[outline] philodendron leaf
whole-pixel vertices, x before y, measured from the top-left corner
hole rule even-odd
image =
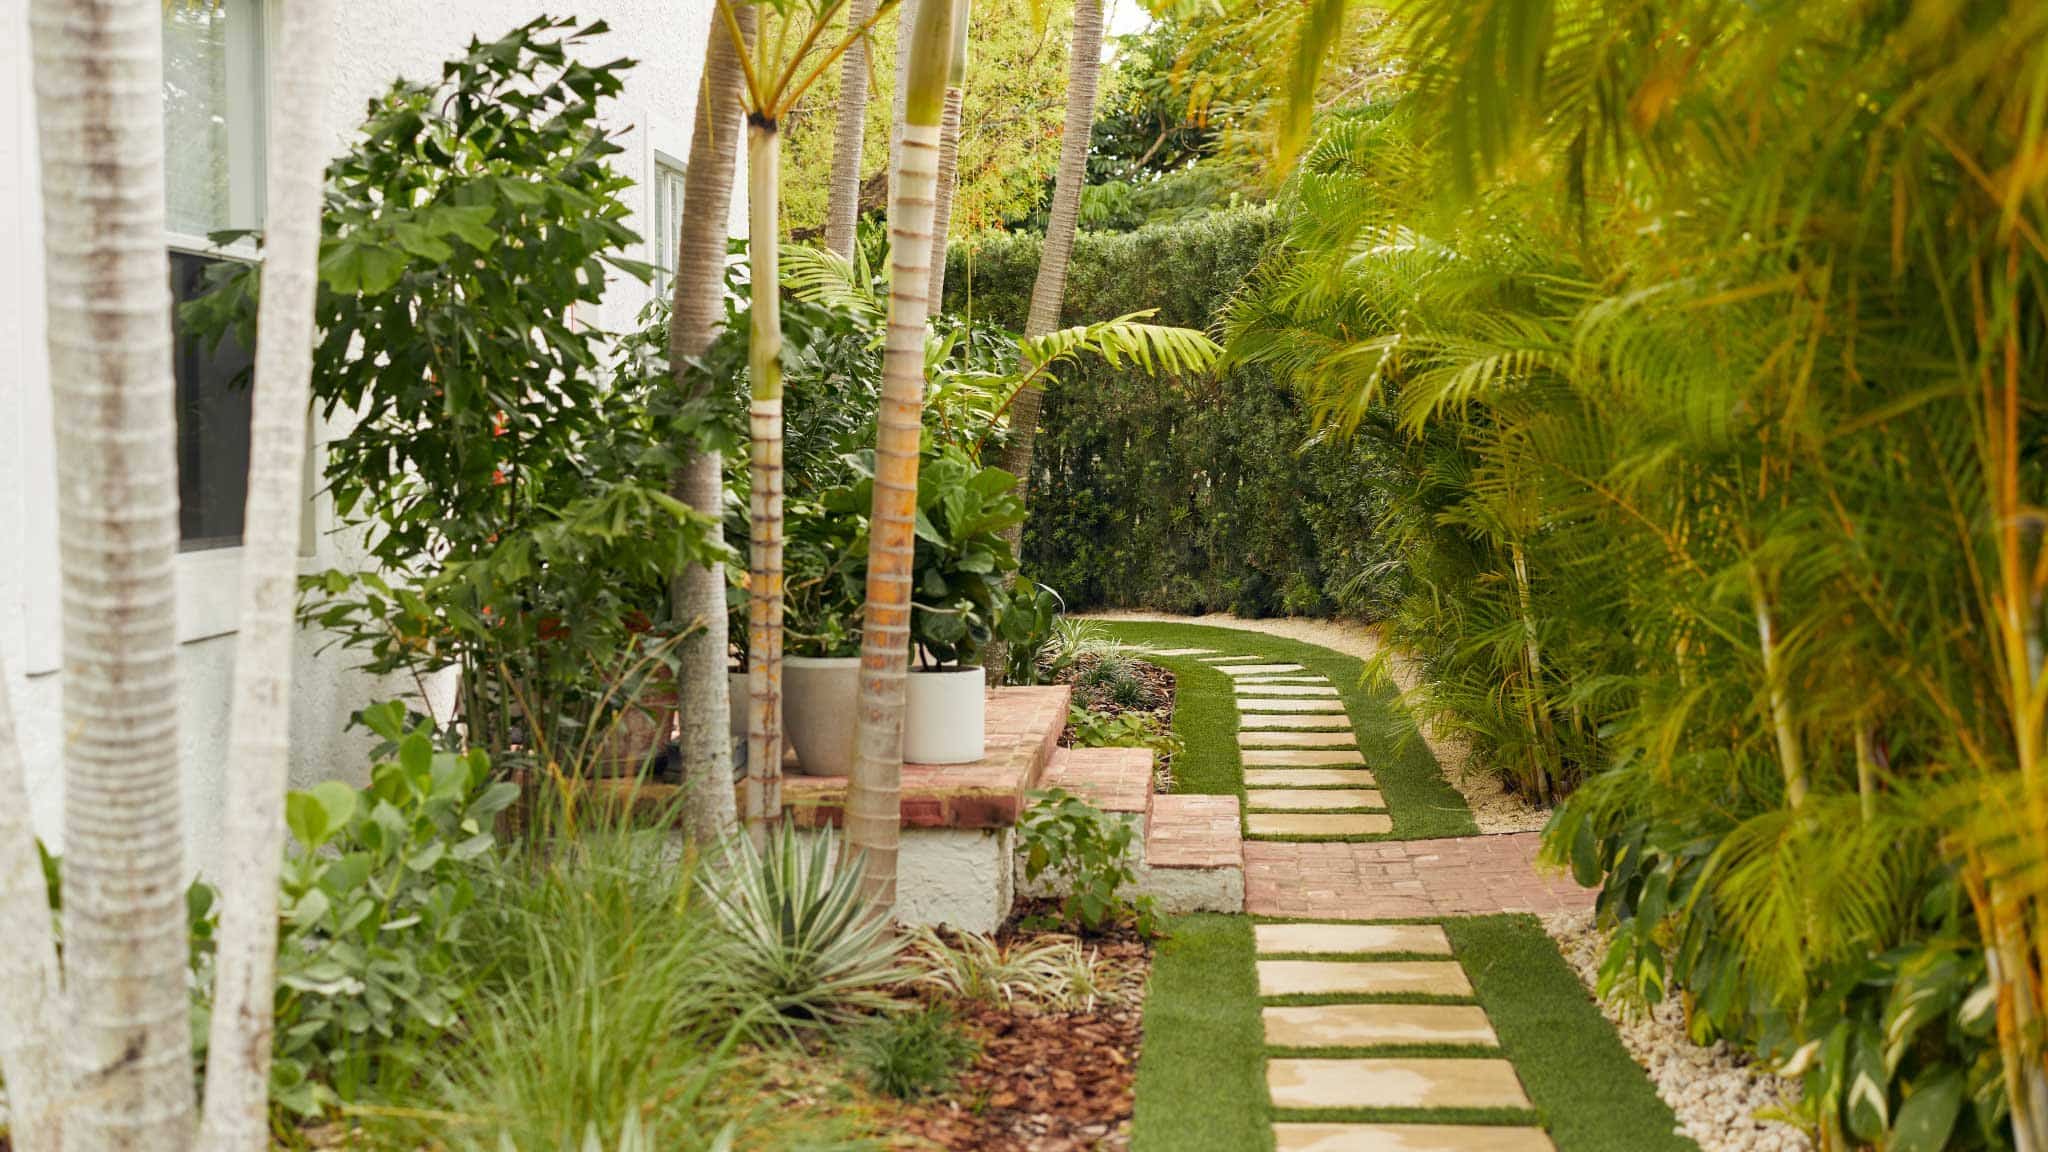
[[[1959,1114],[1964,1095],[1965,1081],[1961,1070],[1949,1069],[1936,1074],[1914,1086],[1899,1109],[1897,1122],[1885,1147],[1887,1152],[1940,1152],[1947,1144]]]

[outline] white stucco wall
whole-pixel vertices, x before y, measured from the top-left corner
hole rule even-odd
[[[0,655],[20,731],[36,827],[53,845],[59,842],[61,807],[61,663],[52,434],[47,364],[43,343],[40,210],[25,0],[0,0],[0,471]],[[574,8],[579,19],[604,19],[613,30],[585,47],[589,59],[636,58],[622,97],[607,106],[606,120],[626,150],[613,161],[635,184],[636,231],[652,232],[653,190],[648,180],[655,150],[686,157],[712,0],[585,0]],[[353,0],[336,7],[336,76],[324,116],[339,150],[361,118],[366,102],[398,76],[428,80],[474,36],[490,40],[544,12],[563,10],[536,0]],[[181,556],[180,590],[181,756],[186,770],[188,864],[206,869],[218,838],[234,649],[235,550]],[[295,787],[331,775],[361,777],[365,741],[342,730],[348,715],[371,699],[401,687],[370,684],[340,651],[320,652],[325,639],[309,632],[300,638],[293,710]],[[628,277],[610,284],[601,314],[581,319],[612,331],[627,328],[652,291]],[[324,501],[315,501],[320,543],[308,571],[349,563],[347,542],[328,533],[333,521]],[[745,219],[742,187],[729,217],[736,230]]]

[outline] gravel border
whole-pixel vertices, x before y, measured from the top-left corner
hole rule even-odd
[[[1803,1131],[1791,1125],[1757,1119],[1758,1111],[1784,1107],[1801,1096],[1797,1082],[1775,1075],[1721,1041],[1707,1048],[1692,1043],[1685,1030],[1683,1009],[1675,1000],[1668,1000],[1645,1013],[1608,1001],[1599,1002],[1632,1057],[1645,1069],[1662,1099],[1670,1106],[1680,1122],[1679,1131],[1694,1140],[1704,1152],[1812,1152],[1814,1145]],[[1593,914],[1578,912],[1547,915],[1542,922],[1568,964],[1595,998],[1599,969],[1607,947],[1607,935],[1595,928]]]
[[[1464,741],[1431,725],[1423,728],[1422,737],[1450,783],[1463,796],[1481,835],[1541,831],[1549,821],[1550,810],[1526,804],[1520,797],[1507,792],[1498,776],[1474,768],[1472,751]],[[1192,624],[1251,631],[1317,645],[1369,662],[1388,651],[1376,626],[1345,620],[1283,617],[1247,620],[1224,612],[1197,617],[1133,611],[1104,611],[1080,614],[1081,618],[1110,621]],[[1393,651],[1389,662],[1396,685],[1404,695],[1420,691],[1420,673],[1413,661]]]

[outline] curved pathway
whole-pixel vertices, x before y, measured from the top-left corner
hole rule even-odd
[[[1531,832],[1420,840],[1390,839],[1397,827],[1372,770],[1389,752],[1359,737],[1337,686],[1305,665],[1222,649],[1154,647],[1155,655],[1203,662],[1231,677],[1245,804],[1245,911],[1268,921],[1256,925],[1257,979],[1268,1054],[1266,1074],[1276,1152],[1554,1152],[1555,1148],[1443,925],[1413,921],[1508,912],[1543,914],[1591,907],[1594,895],[1561,873],[1536,866],[1539,834]]]

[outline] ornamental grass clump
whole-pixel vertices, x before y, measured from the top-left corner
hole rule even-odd
[[[371,1127],[401,1147],[440,1147],[455,1152],[564,1149],[712,1149],[754,1121],[761,1106],[739,1058],[759,1010],[735,990],[729,943],[686,866],[678,866],[661,837],[618,827],[594,827],[572,840],[538,841],[497,871],[481,893],[463,955],[478,976],[478,987],[462,1006],[462,1027],[446,1035],[453,1043],[422,1064],[431,1070],[389,1106],[361,1109]]]
[[[759,850],[743,837],[730,842],[724,859],[703,877],[702,890],[729,941],[727,976],[736,992],[757,1002],[774,1022],[786,1027],[842,1024],[866,1014],[899,1007],[888,991],[909,978],[901,960],[905,942],[892,932],[885,912],[878,911],[860,892],[866,865],[861,856],[843,857],[837,836],[828,828],[799,833],[787,819]]]

